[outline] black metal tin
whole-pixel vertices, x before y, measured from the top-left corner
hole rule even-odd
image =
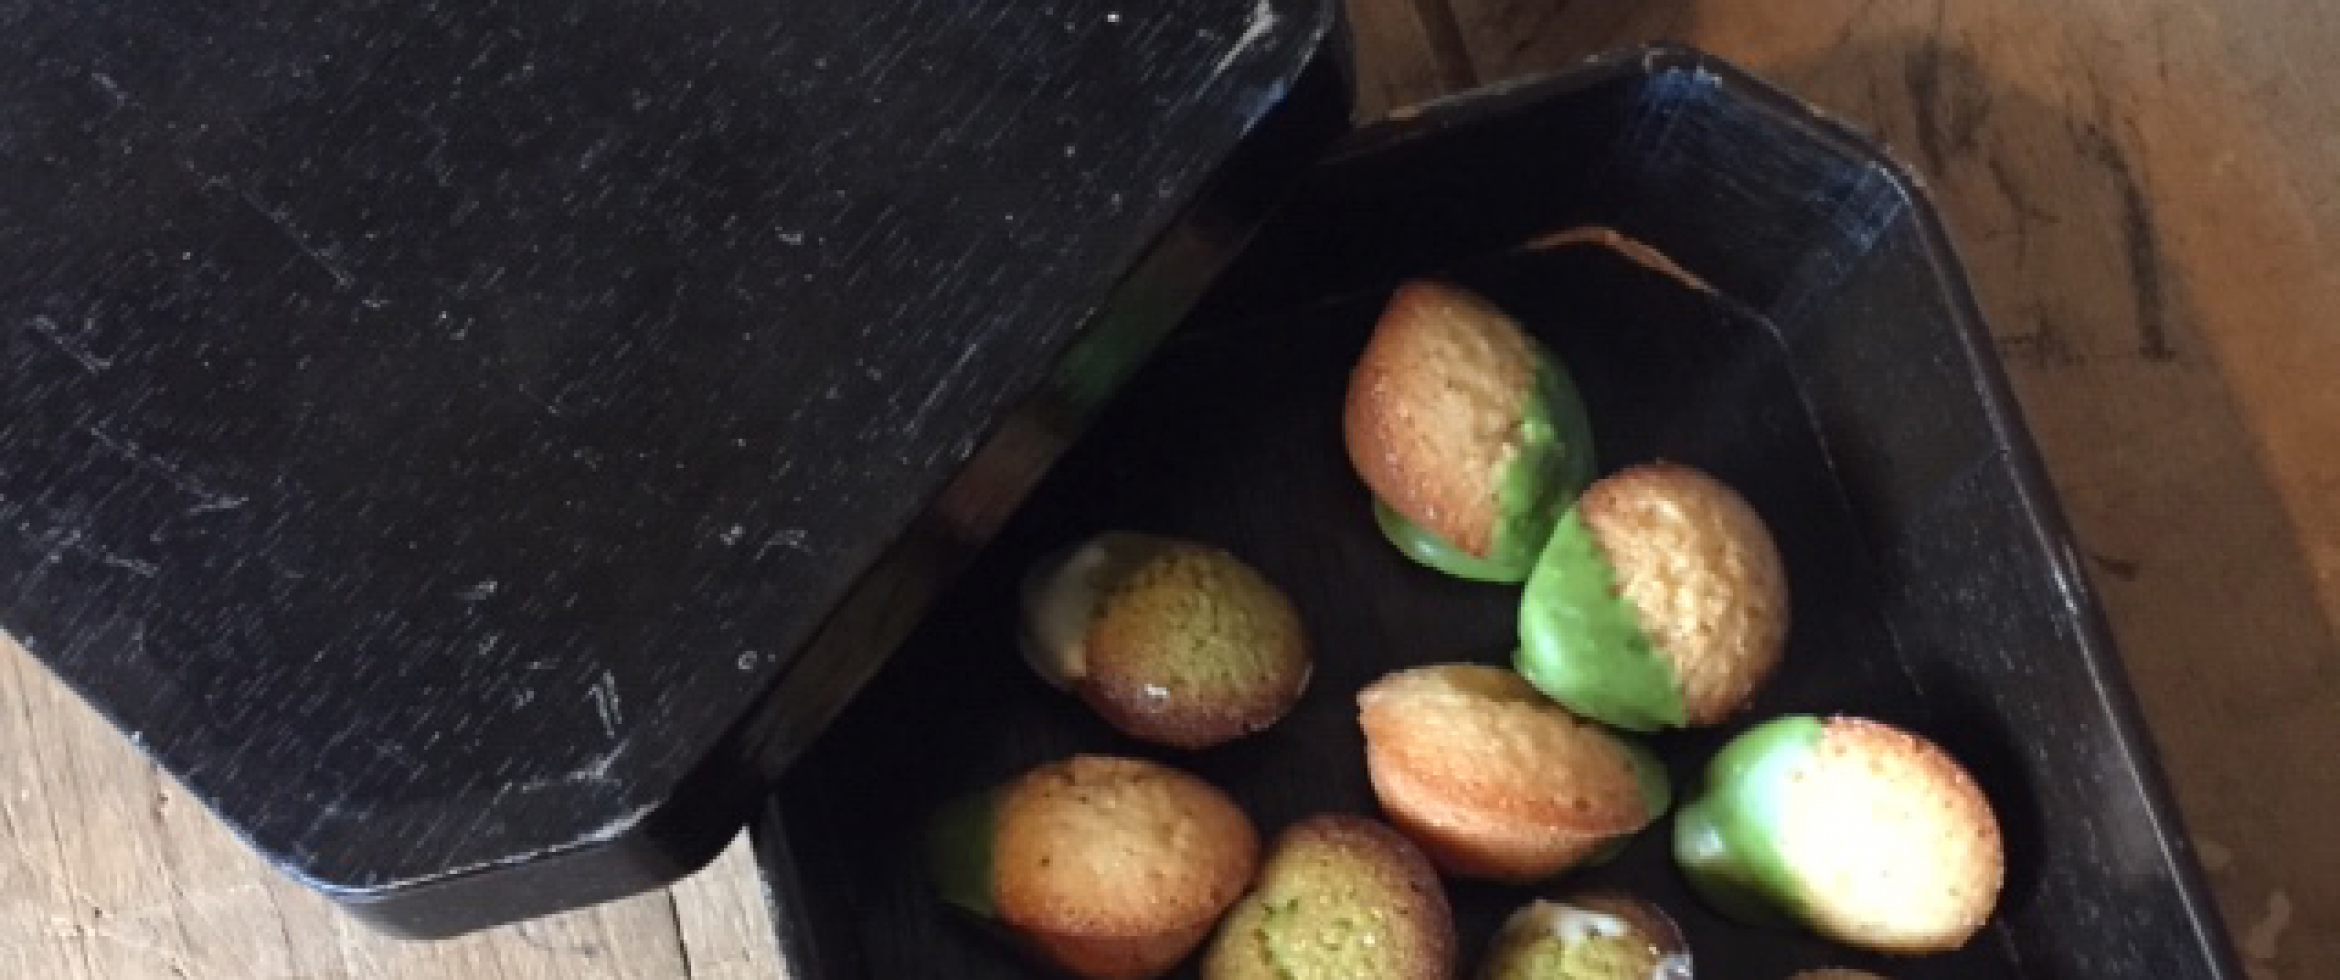
[[[1603,469],[1660,456],[1697,464],[1735,484],[1772,523],[1791,573],[1795,622],[1786,666],[1737,725],[1656,739],[1682,785],[1732,730],[1782,711],[1842,712],[1885,719],[1930,735],[1968,764],[2001,815],[2011,867],[1997,917],[1955,955],[1891,962],[1794,935],[1733,927],[1691,901],[1667,857],[1663,832],[1644,834],[1616,863],[1573,878],[1654,897],[1683,920],[1704,976],[1767,978],[1822,964],[1863,966],[1903,978],[2240,977],[2106,629],[1943,228],[1917,181],[1869,142],[1780,92],[1694,51],[1660,48],[1608,57],[1559,76],[1462,96],[1366,131],[1310,178],[1194,317],[1063,460],[868,690],[786,777],[758,829],[791,967],[803,976],[1023,977],[1031,968],[1006,945],[943,908],[924,882],[917,843],[922,819],[943,800],[1072,751],[1135,752],[1189,768],[1233,792],[1267,832],[1314,809],[1372,810],[1352,697],[1363,683],[1394,667],[1460,658],[1502,663],[1512,646],[1517,590],[1449,580],[1407,562],[1379,538],[1341,447],[1337,420],[1346,374],[1390,285],[1414,275],[1449,275],[1511,308],[1568,362],[1589,402]],[[1311,630],[1319,666],[1310,693],[1278,727],[1219,750],[1184,755],[1131,744],[1029,673],[1014,649],[1015,583],[1037,556],[1098,530],[1126,527],[1192,536],[1230,547],[1291,590]],[[1605,225],[1657,248],[1714,287],[1712,296],[1597,246],[1521,247],[1549,232]],[[1469,954],[1530,890],[1461,884],[1453,892]]]
[[[0,623],[266,858],[379,926],[433,937],[654,888],[706,861],[746,823],[765,777],[799,750],[890,650],[927,595],[1002,518],[1089,409],[1186,309],[1284,187],[1348,125],[1329,0],[767,3],[526,0],[338,7],[261,2],[10,5],[0,48]]]

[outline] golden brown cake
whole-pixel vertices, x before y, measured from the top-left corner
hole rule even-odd
[[[1692,957],[1676,922],[1660,908],[1648,902],[1613,892],[1573,896],[1563,901],[1535,900],[1516,910],[1504,923],[1482,965],[1478,980],[1692,980]]]
[[[1410,840],[1374,819],[1344,814],[1321,814],[1298,821],[1281,833],[1261,872],[1258,886],[1232,909],[1202,963],[1204,980],[1444,980],[1454,974],[1456,941],[1450,908],[1434,868]]]
[[[1741,705],[1781,660],[1790,619],[1785,571],[1767,526],[1738,493],[1703,472],[1680,464],[1659,462],[1632,466],[1595,482],[1580,499],[1578,511],[1613,571],[1617,594],[1637,612],[1639,624],[1674,675],[1690,725],[1715,725]]]
[[[1197,778],[1149,761],[1100,756],[1078,756],[1037,768],[939,820],[932,843],[938,883],[947,899],[998,921],[1045,960],[1078,976],[1115,980],[1154,977],[1170,970],[1205,938],[1221,914],[1246,888],[1257,865],[1258,840],[1250,820],[1222,792]]]
[[[1390,821],[1418,841],[1443,869],[1461,876],[1526,882],[1558,873],[1616,838],[1633,833],[1652,821],[1663,808],[1662,774],[1648,756],[1603,727],[1578,718],[1542,696],[1511,670],[1455,663],[1390,673],[1358,694],[1370,781]]]
[[[1210,747],[1264,728],[1281,718],[1304,691],[1312,667],[1299,614],[1286,595],[1257,571],[1224,550],[1199,543],[1117,531],[1094,538],[1034,572],[1026,588],[1024,639],[1027,657],[1050,680],[1069,687],[1113,726],[1143,741],[1189,749]]]
[[[1962,767],[1933,743],[1896,727],[1860,718],[1788,716],[1759,725],[1735,739],[1710,764],[1702,796],[1684,806],[1675,823],[1675,852],[1690,881],[1709,901],[1727,912],[1775,910],[1840,943],[1905,956],[1959,949],[1987,922],[2002,887],[2005,861],[2001,831],[1988,800]]]
[[[1582,406],[1564,369],[1509,316],[1475,293],[1438,281],[1412,281],[1395,289],[1352,373],[1344,408],[1344,440],[1351,462],[1384,511],[1381,522],[1395,543],[1416,560],[1464,577],[1503,581],[1523,579],[1551,526],[1592,475],[1592,448]]]

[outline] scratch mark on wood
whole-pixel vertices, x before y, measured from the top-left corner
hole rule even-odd
[[[2150,362],[2170,362],[2177,356],[2168,336],[2168,302],[2152,204],[2131,162],[2110,135],[2095,122],[2087,122],[2074,131],[2081,154],[2102,167],[2113,180],[2119,203],[2124,247],[2136,299],[2138,354]]]
[[[514,934],[524,943],[530,947],[544,952],[579,956],[588,959],[596,958],[601,952],[600,946],[589,941],[566,942],[545,936],[542,932],[550,926],[541,921],[520,922],[514,929]]]
[[[257,881],[247,881],[219,888],[202,888],[190,891],[175,877],[170,880],[171,895],[126,908],[113,909],[93,908],[93,914],[119,922],[136,922],[142,920],[166,920],[236,909],[265,890]]]
[[[2225,871],[2233,866],[2235,859],[2235,852],[2230,848],[2212,839],[2196,836],[2193,843],[2205,869],[2213,874]]]
[[[29,324],[32,329],[77,363],[86,372],[93,375],[99,374],[112,366],[113,359],[99,356],[78,338],[68,335],[54,319],[45,315],[36,315],[30,319]]]
[[[2293,910],[2291,900],[2286,891],[2276,890],[2269,897],[2264,914],[2247,930],[2242,943],[2245,953],[2251,960],[2263,963],[2274,960],[2278,955],[2281,938],[2290,925]]]
[[[1411,0],[1405,5],[1419,31],[1433,79],[1441,94],[1477,87],[1480,75],[1469,44],[1466,40],[1455,5],[1444,0]],[[1505,54],[1505,61],[1516,62],[1534,45],[1528,40],[1524,40]],[[1541,24],[1556,16],[1561,5],[1537,6],[1534,14]],[[1522,32],[1523,38],[1549,37],[1548,32],[1540,29]]]
[[[2135,581],[2142,567],[2138,561],[2091,551],[2087,553],[2091,562],[2117,579],[2124,581]]]
[[[673,891],[669,890],[666,894],[667,907],[681,963],[684,979],[691,980],[698,977],[699,973],[693,961],[693,950],[686,930],[679,899]]]
[[[1853,42],[1862,29],[1868,26],[1869,21],[1879,0],[1863,0],[1860,6],[1844,18],[1841,25],[1832,40],[1831,47],[1840,50],[1844,49]]]
[[[2050,225],[2060,223],[2060,219],[2054,212],[2042,207],[2024,190],[2006,159],[1999,154],[1989,154],[1986,165],[1996,188],[2007,203],[2015,219],[2019,251],[2026,250],[2029,236],[2028,224],[2035,222]]]
[[[1939,79],[1941,48],[1936,43],[1920,43],[1907,56],[1904,74],[1904,83],[1911,101],[1917,139],[1921,153],[1927,163],[1939,171],[1945,158],[1939,106]]]
[[[1910,98],[1921,154],[1936,174],[1945,172],[1954,157],[1972,151],[1978,143],[1982,124],[1988,116],[1992,101],[1986,82],[1976,78],[1963,62],[1963,56],[1934,39],[1919,43],[1907,56],[1903,79]]]
[[[2177,12],[2176,7],[2162,9],[2148,21],[2154,43],[2156,72],[2159,81],[2166,87],[2171,82],[2169,40],[2169,23]]]
[[[97,922],[69,922],[58,923],[55,928],[56,938],[83,943],[102,941],[138,955],[161,963],[170,974],[176,977],[186,977],[190,975],[184,958],[180,952],[142,937],[115,930]],[[105,910],[93,907],[90,913],[93,918],[102,918]]]
[[[2032,325],[2029,330],[1995,334],[1994,340],[2004,356],[2011,360],[2019,359],[2037,369],[2081,364],[2085,358],[2071,347],[2064,326],[2042,303],[2033,302],[2027,319]]]
[[[292,930],[284,909],[276,897],[271,886],[265,885],[260,889],[259,898],[268,911],[263,918],[275,924],[278,941],[289,962],[297,962],[300,958]],[[344,966],[347,970],[346,950],[343,954]]]

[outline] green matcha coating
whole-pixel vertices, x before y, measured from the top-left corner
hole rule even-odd
[[[1573,382],[1558,361],[1538,346],[1534,375],[1534,390],[1521,408],[1518,450],[1499,475],[1497,516],[1489,558],[1525,572],[1532,568],[1556,522],[1595,478],[1595,464],[1589,419]]]
[[[1670,780],[1662,762],[1653,751],[1631,738],[1618,735],[1617,740],[1622,746],[1634,768],[1650,822],[1654,823],[1672,806],[1672,790]],[[1611,839],[1587,856],[1584,863],[1588,865],[1603,865],[1620,856],[1633,839],[1634,834],[1625,834]]]
[[[1373,506],[1376,522],[1388,540],[1409,558],[1421,564],[1459,578],[1485,582],[1517,582],[1524,576],[1524,570],[1506,567],[1489,559],[1481,558],[1446,542],[1428,530],[1406,519],[1376,499]]]
[[[1617,594],[1614,572],[1578,511],[1572,508],[1562,515],[1527,581],[1519,617],[1520,646],[1514,660],[1517,671],[1542,692],[1578,714],[1621,728],[1644,731],[1686,724],[1687,713],[1680,686],[1670,663],[1660,656],[1631,604]]]
[[[1778,848],[1786,796],[1793,788],[1790,776],[1809,756],[1825,733],[1825,723],[1811,716],[1791,715],[1764,722],[1737,736],[1709,763],[1699,795],[1680,809],[1675,822],[1674,855],[1694,891],[1720,912],[1752,925],[1786,928],[1802,917],[1805,903],[1801,882]]]
[[[1626,834],[1608,839],[1586,855],[1581,862],[1582,867],[1597,867],[1606,865],[1620,857],[1631,844],[1634,835]]]
[[[1635,770],[1645,804],[1652,822],[1659,818],[1671,807],[1673,793],[1666,768],[1656,753],[1635,739],[1623,736],[1617,736]]]
[[[997,913],[992,885],[994,841],[999,802],[995,790],[970,795],[947,804],[935,814],[928,825],[926,857],[930,876],[943,900],[988,919]]]
[[[1564,368],[1539,346],[1530,394],[1523,400],[1518,421],[1518,449],[1497,475],[1497,510],[1489,554],[1482,558],[1455,546],[1375,501],[1376,521],[1391,542],[1411,559],[1442,572],[1475,581],[1519,582],[1528,576],[1555,522],[1591,482],[1595,471],[1590,425],[1582,401]]]

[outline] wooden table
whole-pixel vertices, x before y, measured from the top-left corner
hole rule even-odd
[[[2325,761],[2340,738],[2340,331],[2340,263],[2340,107],[2327,96],[2339,79],[2340,9],[2317,0],[2211,5],[2164,0],[1803,0],[1351,0],[1362,58],[1361,109],[1367,115],[1446,92],[1565,65],[1598,49],[1656,38],[1687,40],[1757,70],[1879,134],[1930,180],[1962,248],[2026,411],[2079,534],[2217,892],[2255,978],[2310,978],[2340,959],[2340,837],[2324,827],[2340,807],[2340,768]],[[753,864],[741,848],[673,890],[441,944],[408,944],[373,935],[262,865],[10,642],[0,642],[0,976],[55,978],[467,978],[761,978],[779,975]]]

